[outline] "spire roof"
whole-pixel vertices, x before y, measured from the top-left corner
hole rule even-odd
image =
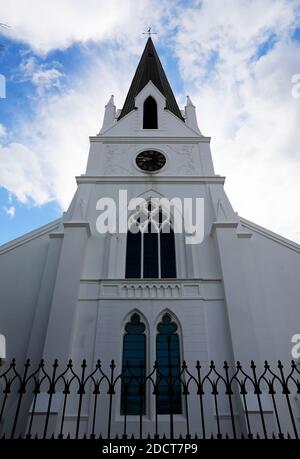
[[[118,119],[120,119],[136,108],[135,107],[135,98],[139,93],[147,84],[151,80],[152,82],[164,96],[166,99],[166,108],[183,121],[181,113],[161,63],[151,38],[149,37],[131,84],[125,102]]]

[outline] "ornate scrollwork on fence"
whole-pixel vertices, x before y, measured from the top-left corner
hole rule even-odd
[[[123,438],[165,437],[172,439],[179,435],[183,438],[299,438],[299,426],[300,414],[298,402],[300,391],[300,372],[295,362],[285,371],[280,360],[273,370],[267,362],[258,370],[254,361],[246,368],[239,362],[231,366],[225,361],[222,368],[217,369],[213,361],[205,369],[198,360],[194,366],[182,363],[180,371],[173,373],[170,364],[168,373],[155,362],[150,372],[140,364],[140,371],[130,371],[130,365],[125,363],[121,372],[117,372],[114,360],[103,367],[99,359],[93,367],[84,360],[78,367],[70,360],[66,366],[60,365],[56,359],[50,367],[43,360],[34,368],[28,359],[22,367],[18,367],[15,360],[0,365],[0,437],[5,438],[111,438],[119,435]],[[157,399],[162,396],[167,399],[168,413],[162,416],[156,412]],[[127,406],[126,395],[138,408],[133,416]],[[172,403],[178,395],[180,389],[182,413],[178,413],[178,403]],[[54,429],[52,421],[54,403],[56,405]],[[161,423],[169,428],[162,435]],[[175,424],[180,421],[180,434]],[[149,418],[152,429],[149,433]],[[123,400],[121,409],[121,387]],[[59,403],[55,399],[59,394]],[[118,426],[116,434],[116,418]]]

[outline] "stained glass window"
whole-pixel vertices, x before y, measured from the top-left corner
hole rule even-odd
[[[125,327],[125,332],[123,340],[123,365],[122,376],[121,399],[121,414],[134,415],[145,414],[145,376],[146,354],[146,346],[145,325],[141,322],[140,317],[137,313],[134,313]]]
[[[180,361],[179,338],[177,331],[177,327],[176,323],[172,321],[170,314],[166,313],[163,317],[157,328],[158,333],[156,339],[156,352],[157,374],[156,384],[157,384],[156,408],[157,414],[182,414],[180,370]]]

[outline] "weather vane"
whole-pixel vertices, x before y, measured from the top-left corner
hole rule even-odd
[[[155,34],[155,35],[158,33],[154,32],[151,32],[151,27],[149,27],[147,31],[142,34],[144,34],[149,36],[150,37]]]

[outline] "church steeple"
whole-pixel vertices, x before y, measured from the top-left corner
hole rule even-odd
[[[151,38],[149,37],[131,84],[125,102],[118,119],[120,119],[136,108],[135,107],[135,98],[151,79],[152,82],[163,95],[166,99],[166,108],[180,119],[183,120],[181,113],[161,63]]]

